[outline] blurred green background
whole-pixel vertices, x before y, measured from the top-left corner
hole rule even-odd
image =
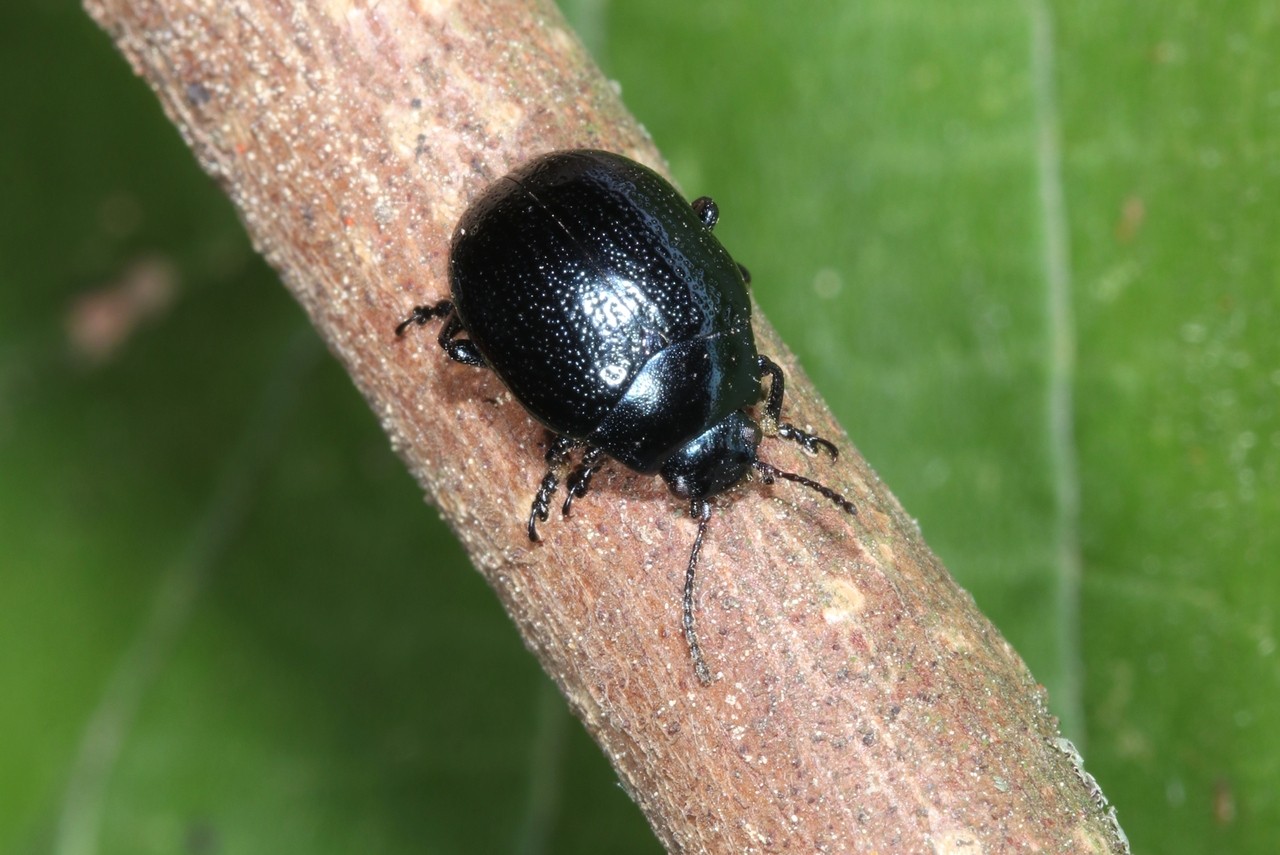
[[[922,526],[933,548],[1028,661],[1140,853],[1273,852],[1280,821],[1280,670],[1276,649],[1280,489],[1280,10],[1273,1],[1007,2],[647,3],[573,2],[565,9],[691,194],[713,193],[723,210],[719,235],[754,274],[754,292],[864,453]],[[397,460],[358,396],[245,238],[228,203],[199,170],[147,90],[71,0],[7,0],[0,9],[0,752],[0,853],[657,852],[650,832]]]

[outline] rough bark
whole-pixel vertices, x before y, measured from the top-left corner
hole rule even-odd
[[[658,480],[611,470],[565,522],[553,519],[544,544],[529,544],[521,525],[542,468],[543,434],[490,374],[451,364],[426,333],[397,341],[391,330],[410,306],[444,296],[450,230],[470,198],[507,170],[543,150],[590,146],[622,152],[662,170],[662,160],[551,5],[545,2],[433,3],[422,0],[87,0],[88,9],[155,91],[203,165],[231,195],[257,247],[274,265],[377,414],[392,443],[461,540],[542,663],[608,756],[666,847],[681,852],[1112,851],[1122,847],[1101,798],[1063,748],[1039,687],[1020,660],[925,546],[914,524],[844,437],[765,320],[757,321],[762,348],[789,370],[788,411],[794,421],[840,440],[842,459],[832,467],[782,442],[767,444],[771,462],[817,477],[856,501],[856,520],[795,485],[749,483],[719,501],[703,558],[698,611],[704,651],[719,680],[707,688],[696,680],[679,626],[682,573],[696,525]]]

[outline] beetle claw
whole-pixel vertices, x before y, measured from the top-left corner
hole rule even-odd
[[[527,531],[530,541],[535,542],[541,542],[541,537],[537,530],[537,522],[540,521],[546,522],[548,515],[544,509],[540,509],[536,505],[532,509],[528,520]]]

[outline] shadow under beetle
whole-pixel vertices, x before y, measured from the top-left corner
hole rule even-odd
[[[494,183],[464,214],[453,237],[450,258],[451,299],[416,308],[395,330],[444,318],[438,342],[452,360],[494,370],[518,401],[551,432],[546,471],[532,503],[527,529],[530,540],[538,540],[537,523],[548,519],[552,498],[576,448],[584,451],[568,478],[562,513],[567,516],[574,500],[586,496],[593,476],[607,456],[642,474],[660,474],[675,495],[688,501],[699,526],[687,567],[683,597],[683,627],[697,677],[705,684],[713,680],[698,643],[693,616],[695,570],[710,516],[709,498],[741,482],[753,468],[767,485],[779,477],[813,489],[852,515],[856,507],[840,494],[816,482],[759,460],[756,450],[764,432],[795,441],[810,453],[822,449],[837,457],[834,444],[781,420],[785,376],[779,366],[755,350],[746,272],[712,234],[719,210],[708,196],[688,204],[670,184],[653,171],[620,155],[595,150],[572,150],[542,155]],[[761,400],[763,377],[770,377],[762,428],[745,410]]]

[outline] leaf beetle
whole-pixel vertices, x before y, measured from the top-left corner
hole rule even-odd
[[[492,369],[526,410],[550,431],[546,470],[531,506],[526,533],[535,541],[575,450],[583,450],[578,464],[568,475],[562,513],[567,516],[574,500],[587,495],[593,475],[608,457],[641,474],[659,474],[678,498],[687,501],[698,528],[686,570],[683,598],[683,628],[697,677],[705,684],[713,681],[696,634],[693,612],[695,574],[710,515],[709,499],[741,482],[754,469],[767,485],[780,477],[814,490],[852,515],[855,505],[834,490],[758,459],[757,447],[766,432],[796,442],[809,452],[838,453],[834,444],[782,420],[785,378],[780,366],[756,351],[745,270],[711,233],[720,213],[709,196],[689,203],[659,174],[621,155],[584,148],[541,155],[495,182],[464,213],[453,236],[449,263],[451,298],[417,308],[396,327],[396,334],[439,317],[444,321],[437,341],[451,359],[467,365]],[[747,410],[764,398],[764,417],[757,422]]]

